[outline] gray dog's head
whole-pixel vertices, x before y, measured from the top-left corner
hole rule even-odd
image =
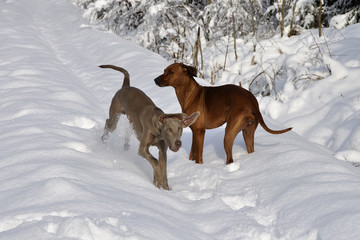
[[[162,114],[159,119],[161,132],[161,135],[169,147],[171,151],[177,152],[180,148],[182,145],[181,138],[183,130],[183,128],[187,127],[194,123],[200,114],[199,112],[195,112],[189,116],[188,115],[184,113],[176,114]]]

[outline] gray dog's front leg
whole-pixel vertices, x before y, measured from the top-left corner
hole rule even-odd
[[[168,184],[167,173],[167,147],[163,141],[162,143],[160,143],[158,147],[159,149],[159,162],[158,166],[159,170],[159,177],[158,181],[160,181],[160,185],[166,190],[170,190],[170,188]]]
[[[140,143],[138,154],[147,160],[151,165],[153,169],[154,173],[154,185],[159,188],[160,188],[160,185],[158,181],[157,180],[160,174],[159,171],[159,164],[157,159],[150,153],[149,148],[151,144],[150,143],[149,139],[143,138]]]
[[[154,157],[153,156],[149,151],[150,144],[144,144],[140,143],[138,154],[147,160],[152,166],[154,168],[158,166],[158,162],[156,158]]]
[[[166,163],[167,159],[166,152],[167,148],[164,142],[158,145],[159,151],[159,161],[150,153],[149,148],[151,144],[150,143],[151,138],[146,138],[146,137],[141,140],[139,148],[139,155],[146,159],[151,165],[153,169],[154,176],[154,180],[153,183],[156,187],[160,188],[161,187],[167,190],[169,190],[168,182],[167,180]]]

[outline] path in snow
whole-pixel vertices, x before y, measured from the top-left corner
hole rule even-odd
[[[152,172],[146,161],[137,155],[137,143],[133,136],[131,150],[125,153],[121,147],[127,126],[126,120],[122,119],[116,132],[110,136],[109,145],[102,145],[100,138],[108,107],[113,94],[121,85],[122,75],[114,71],[106,71],[97,67],[101,64],[114,64],[127,68],[131,76],[131,84],[142,89],[166,112],[175,112],[180,110],[172,88],[158,88],[153,82],[154,77],[160,74],[168,63],[157,55],[108,33],[102,32],[85,25],[77,8],[66,1],[46,0],[0,1],[0,48],[1,52],[0,71],[0,119],[1,123],[0,134],[0,193],[0,239],[208,239],[356,239],[360,234],[359,226],[360,222],[360,179],[358,170],[346,163],[335,159],[325,148],[310,143],[293,132],[281,135],[271,135],[259,128],[256,134],[256,153],[247,155],[240,135],[234,147],[234,164],[225,167],[225,154],[222,146],[223,128],[207,132],[204,152],[205,163],[201,166],[187,160],[191,136],[190,131],[186,130],[183,136],[184,148],[177,153],[168,153],[168,174],[172,192],[159,190],[152,185]],[[265,118],[269,125],[275,128],[284,126]]]

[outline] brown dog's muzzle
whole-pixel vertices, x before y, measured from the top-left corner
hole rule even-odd
[[[160,86],[161,87],[166,86],[164,83],[164,81],[162,81],[162,75],[158,76],[160,77],[155,78],[155,80],[154,80],[156,85]]]

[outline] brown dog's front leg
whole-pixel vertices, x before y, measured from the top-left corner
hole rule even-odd
[[[197,130],[193,131],[193,142],[194,148],[195,160],[197,164],[202,164],[203,162],[203,146],[205,133],[205,129],[195,129]]]
[[[196,147],[195,144],[196,140],[195,136],[195,132],[196,131],[192,130],[192,142],[189,158],[189,160],[194,161],[195,159],[195,151]]]

